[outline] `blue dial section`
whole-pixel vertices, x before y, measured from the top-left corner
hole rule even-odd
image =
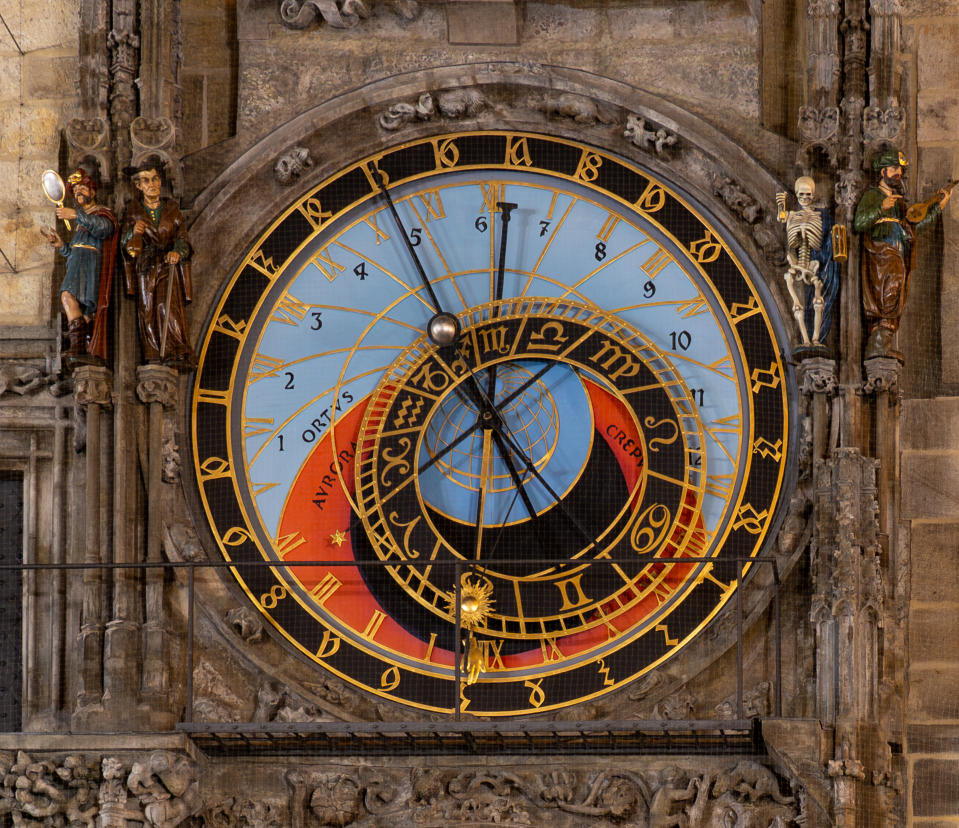
[[[706,439],[697,457],[707,482],[701,511],[705,525],[714,535],[722,529],[751,417],[743,401],[747,383],[736,338],[713,290],[688,254],[653,223],[623,214],[617,205],[572,184],[561,185],[536,173],[502,172],[493,179],[457,172],[431,178],[427,184],[398,186],[392,194],[402,226],[398,226],[384,204],[374,201],[327,233],[320,233],[298,253],[270,293],[260,338],[245,349],[250,379],[243,404],[244,448],[259,516],[274,538],[290,485],[332,422],[372,393],[382,373],[408,345],[423,335],[434,310],[401,235],[406,234],[444,310],[459,315],[494,298],[501,230],[496,202],[515,202],[504,260],[503,297],[551,297],[606,308],[649,337],[669,357],[687,387],[705,425]],[[439,511],[463,518],[474,509],[458,499],[464,490],[454,482]],[[564,429],[556,462],[565,462],[573,428]],[[490,515],[508,510],[495,493],[488,503]],[[581,468],[581,450],[570,455],[570,468]],[[556,470],[560,487],[568,476]],[[546,494],[536,494],[544,508]]]

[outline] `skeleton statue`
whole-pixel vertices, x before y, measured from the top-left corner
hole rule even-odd
[[[795,181],[795,195],[800,209],[786,212],[787,193],[783,192],[776,195],[780,221],[786,224],[788,268],[784,275],[792,302],[792,311],[799,327],[804,347],[821,347],[831,325],[831,309],[838,290],[838,265],[833,258],[831,231],[832,219],[827,209],[814,207],[815,183],[811,177],[803,176]]]

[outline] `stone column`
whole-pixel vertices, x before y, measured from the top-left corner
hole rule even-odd
[[[876,734],[871,758],[873,765],[872,780],[878,796],[884,800],[884,826],[900,826],[899,814],[903,804],[901,796],[904,768],[901,756],[893,756],[888,744],[892,743],[905,744],[905,677],[907,669],[906,654],[905,619],[908,611],[909,544],[900,544],[898,526],[899,504],[899,382],[902,366],[898,358],[876,357],[864,362],[866,377],[863,393],[875,396],[875,433],[876,451],[879,462],[878,495],[884,593],[882,620],[883,641],[881,670],[880,701]]]
[[[149,409],[146,500],[147,504],[147,563],[158,563],[162,561],[163,513],[167,499],[163,490],[164,448],[164,412],[176,409],[178,372],[170,367],[150,364],[137,367],[137,396]],[[145,701],[152,706],[165,701],[169,683],[165,663],[165,634],[163,608],[163,593],[164,571],[158,567],[149,567],[145,573],[145,602],[143,670],[141,678],[141,693]]]
[[[833,797],[833,817],[837,826],[854,828],[857,816],[874,792],[864,784],[863,753],[872,753],[876,741],[880,671],[878,659],[879,626],[882,612],[883,590],[879,556],[876,479],[876,461],[863,456],[856,448],[838,448],[828,459],[817,461],[816,522],[811,569],[814,582],[812,620],[816,630],[817,690],[819,718],[835,728],[834,758],[827,770],[834,780]]]
[[[86,408],[86,453],[84,499],[84,524],[85,530],[83,562],[87,564],[109,563],[101,551],[110,547],[102,536],[109,531],[101,519],[102,499],[101,482],[103,468],[111,465],[109,455],[104,452],[101,440],[104,421],[101,417],[101,411],[112,407],[112,374],[107,368],[91,365],[80,365],[74,372],[76,404]],[[74,723],[81,727],[85,723],[84,708],[101,705],[103,690],[102,676],[103,662],[103,609],[101,597],[104,572],[98,568],[89,568],[82,571],[81,625],[78,645],[79,655],[79,677]]]

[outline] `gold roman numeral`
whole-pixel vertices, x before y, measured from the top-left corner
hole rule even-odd
[[[247,379],[247,384],[249,385],[266,378],[275,378],[285,362],[281,359],[258,353],[254,355]]]
[[[321,606],[342,586],[342,582],[332,573],[327,573],[313,588],[310,593],[316,603]]]
[[[553,582],[560,591],[563,601],[559,611],[562,612],[590,603],[590,599],[584,594],[580,581],[585,573],[579,573],[573,577],[565,580]]]
[[[372,639],[375,637],[386,618],[386,614],[382,611],[378,609],[374,611],[362,633],[364,637]]]
[[[313,263],[324,275],[330,282],[334,281],[340,273],[345,270],[344,266],[333,260],[332,256],[329,252],[329,246],[323,250],[318,252],[313,258]]]
[[[655,278],[672,260],[669,254],[663,248],[657,248],[657,251],[641,265],[642,270],[651,278]]]
[[[445,210],[443,206],[440,191],[436,189],[425,191],[417,195],[422,203],[425,210],[425,221],[428,222],[434,220],[445,218]]]

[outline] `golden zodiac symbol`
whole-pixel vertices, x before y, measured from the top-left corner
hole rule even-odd
[[[285,587],[281,585],[274,585],[269,592],[261,595],[259,600],[262,607],[266,609],[274,609],[280,600],[284,599],[287,595],[287,591]]]
[[[640,555],[657,548],[669,531],[671,512],[664,504],[654,503],[636,518],[630,536],[630,543],[634,551]],[[641,526],[648,519],[649,526]]]
[[[403,459],[409,452],[411,447],[411,442],[409,438],[404,437],[399,440],[399,444],[404,448],[398,452],[386,447],[382,452],[382,457],[387,461],[380,476],[380,480],[382,485],[386,486],[391,485],[388,476],[392,469],[399,467],[401,474],[408,474],[410,470],[410,464]]]
[[[389,514],[389,520],[394,526],[401,527],[406,527],[403,537],[403,544],[405,552],[409,558],[419,558],[419,552],[409,548],[409,541],[411,532],[422,516],[418,515],[412,520],[406,523],[403,523],[397,520],[398,516],[398,512],[394,511]]]
[[[651,416],[645,418],[644,424],[647,429],[655,429],[664,424],[672,426],[673,432],[671,437],[657,437],[650,440],[648,444],[650,452],[658,452],[659,448],[654,446],[660,445],[670,445],[678,439],[679,427],[676,422],[667,418],[657,421]]]

